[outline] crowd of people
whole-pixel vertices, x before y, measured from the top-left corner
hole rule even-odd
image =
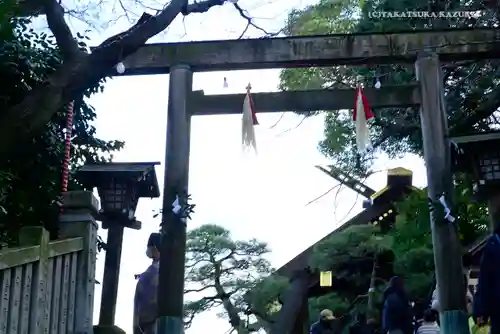
[[[483,250],[477,287],[474,296],[467,288],[467,277],[464,277],[466,289],[465,299],[469,316],[469,327],[471,334],[500,334],[500,227],[488,240]],[[439,314],[442,310],[439,303],[438,288],[435,288],[428,308],[424,314],[423,319],[416,321],[410,301],[405,291],[403,278],[393,277],[390,281],[389,286],[384,293],[381,323],[382,334],[440,334]],[[337,319],[330,310],[323,310],[320,314],[319,320],[311,326],[310,334],[341,334]],[[362,316],[350,330],[350,334],[373,334],[377,331],[366,323],[366,319]]]
[[[500,334],[500,228],[497,228],[491,237],[487,241],[483,250],[477,287],[474,295],[466,288],[466,296],[467,310],[470,316],[469,323],[471,334]],[[405,290],[403,278],[395,276],[391,279],[388,287],[384,293],[381,321],[382,334],[440,334],[438,315],[442,311],[439,303],[438,288],[434,290],[430,304],[422,319],[416,320],[414,316],[412,306]],[[155,333],[152,329],[155,322],[156,294],[158,283],[158,262],[160,254],[158,250],[160,234],[153,234],[148,242],[147,249],[147,256],[152,259],[152,264],[145,273],[141,274],[138,281],[134,303],[134,334],[142,334]],[[326,309],[320,312],[318,321],[311,326],[309,334],[341,334],[341,326],[331,310]],[[359,313],[354,325],[350,327],[350,334],[374,334],[375,330],[363,315]],[[467,277],[464,281],[467,287]]]

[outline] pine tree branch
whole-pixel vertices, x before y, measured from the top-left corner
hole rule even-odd
[[[238,330],[242,324],[242,320],[239,315],[238,309],[234,306],[229,297],[231,297],[224,291],[223,285],[221,281],[222,271],[220,264],[215,266],[215,273],[214,284],[217,294],[222,302],[222,304],[228,315],[230,324],[234,329]]]

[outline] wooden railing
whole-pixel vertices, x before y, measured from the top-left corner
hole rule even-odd
[[[69,213],[61,219],[61,235],[63,239],[49,242],[49,233],[41,227],[27,227],[22,229],[20,235],[20,247],[4,249],[0,253],[0,334],[55,334],[92,333],[92,321],[94,290],[95,262],[95,223],[88,209],[81,207],[76,214]],[[83,192],[78,193],[76,201],[91,198]],[[72,201],[75,209],[75,197],[66,197]]]

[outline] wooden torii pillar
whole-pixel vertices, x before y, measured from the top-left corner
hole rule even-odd
[[[437,54],[442,61],[497,58],[500,50],[500,29],[465,29],[467,30],[419,31],[386,34],[381,33],[257,39],[161,44],[147,44],[123,61],[127,70],[124,75],[145,74],[170,74],[167,138],[162,226],[162,239],[161,254],[169,254],[160,260],[159,311],[159,334],[177,334],[183,331],[183,307],[184,267],[186,240],[186,219],[172,212],[172,204],[177,198],[183,206],[187,200],[189,156],[190,118],[197,109],[191,102],[193,72],[298,67],[311,67],[391,63],[403,62],[412,63],[416,61],[419,52],[425,47]],[[440,293],[446,313],[462,314],[464,310],[448,303],[463,291],[461,286],[448,281],[448,287]],[[427,96],[423,125],[428,125],[428,116],[436,106],[435,102],[437,98],[435,93]],[[431,62],[421,60],[424,71],[420,71],[422,86],[433,76]],[[461,254],[454,254],[455,248],[448,248],[453,243],[448,243],[435,249],[449,257],[459,258]],[[442,229],[435,232],[440,235],[436,240],[453,239],[457,237],[448,230]],[[447,268],[454,275],[462,272],[461,263],[451,260],[452,266]],[[242,109],[239,102],[239,107],[225,112],[214,112],[210,114],[236,114]],[[296,103],[281,109],[300,111],[300,104]],[[444,325],[442,334],[459,334],[450,331]],[[431,172],[429,180],[437,180],[436,173]],[[444,321],[459,321],[452,317],[444,317]],[[255,97],[256,106],[260,103]],[[436,164],[434,169],[443,165]],[[444,137],[437,140],[445,141]]]

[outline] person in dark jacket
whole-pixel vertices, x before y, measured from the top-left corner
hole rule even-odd
[[[331,310],[326,309],[321,311],[319,316],[319,320],[311,325],[310,329],[309,334],[339,334],[340,332],[338,322]]]
[[[473,301],[473,316],[478,326],[486,326],[490,321],[490,334],[500,334],[500,228],[497,228],[493,234],[488,240],[484,248],[480,265],[480,269],[477,288]]]
[[[402,278],[398,277],[392,277],[389,286],[384,293],[384,302],[382,320],[383,329],[389,334],[412,334],[413,330],[412,319],[412,310],[408,299],[404,289],[404,282]]]

